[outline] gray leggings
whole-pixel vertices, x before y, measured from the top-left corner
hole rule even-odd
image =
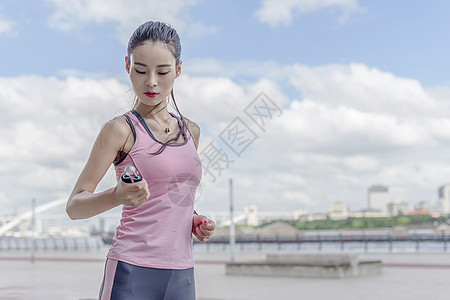
[[[162,269],[143,267],[133,265],[120,261],[116,261],[108,259],[106,263],[104,277],[99,297],[100,300],[173,300],[195,300],[195,291],[194,268],[178,270],[179,269]]]

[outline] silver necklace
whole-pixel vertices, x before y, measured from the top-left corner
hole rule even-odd
[[[171,119],[169,115],[168,127],[167,125],[167,127],[163,126],[160,122],[155,119],[157,118],[152,119],[154,120],[162,127],[164,128],[164,132],[167,133],[171,132],[170,131],[170,119]]]

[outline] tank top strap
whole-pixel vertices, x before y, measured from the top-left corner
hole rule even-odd
[[[163,143],[157,140],[153,133],[152,133],[150,129],[143,118],[139,113],[134,110],[129,111],[131,112],[126,113],[131,119],[132,123],[134,123],[135,128],[137,135],[135,142],[139,140],[139,136],[142,135],[146,137],[145,140],[148,137],[158,144],[162,145]],[[184,139],[183,143],[177,144],[170,144],[167,146],[180,146],[184,145],[188,143],[191,136],[189,131],[184,122],[180,119],[181,118],[170,111],[170,115],[176,119],[178,124],[179,129]]]
[[[134,139],[135,141],[136,139],[136,130],[134,125],[129,115],[127,114],[123,114],[123,116],[124,116],[132,131],[132,132]]]

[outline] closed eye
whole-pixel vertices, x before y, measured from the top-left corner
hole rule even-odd
[[[139,71],[136,69],[135,68],[136,73],[141,74],[145,74],[145,72],[141,71]]]
[[[166,75],[171,71],[168,71],[163,73],[161,72],[157,74],[161,75]]]

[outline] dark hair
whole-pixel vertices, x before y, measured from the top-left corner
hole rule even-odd
[[[130,57],[134,49],[149,40],[155,43],[159,41],[167,45],[172,53],[176,60],[176,65],[178,65],[180,61],[181,51],[181,46],[180,39],[175,29],[169,25],[165,23],[157,21],[148,21],[137,28],[129,39],[127,51],[128,57]]]
[[[128,43],[127,52],[128,57],[130,58],[134,49],[148,41],[152,41],[153,43],[160,42],[166,45],[169,51],[172,53],[176,60],[176,67],[180,63],[181,49],[181,45],[179,36],[174,28],[165,23],[157,21],[148,21],[137,28],[131,36]],[[187,128],[185,119],[179,110],[174,97],[174,93],[172,88],[170,95],[172,101],[172,105],[175,109],[180,117],[182,125],[178,135],[164,143],[160,149],[154,153],[156,155],[162,152],[168,144],[176,142],[180,137],[181,133],[186,140],[187,136],[185,133]],[[137,96],[136,99],[134,106],[137,104]]]

